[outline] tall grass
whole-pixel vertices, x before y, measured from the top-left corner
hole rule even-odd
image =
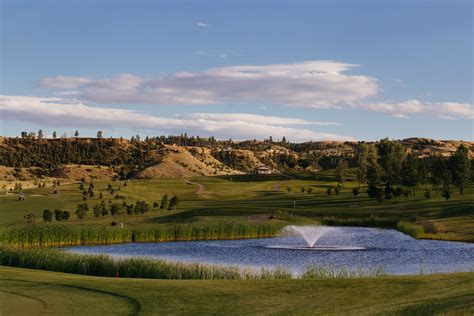
[[[424,227],[411,222],[401,221],[397,223],[397,230],[409,235],[414,238],[425,238],[425,234]]]
[[[281,227],[277,225],[266,225],[258,224],[254,225],[236,224],[216,224],[207,225],[185,224],[142,226],[134,228],[129,228],[93,226],[75,226],[64,224],[32,224],[13,227],[3,230],[0,236],[0,240],[10,245],[25,247],[46,246],[69,246],[91,244],[108,244],[130,242],[155,242],[178,241],[235,239],[271,237],[276,236]]]
[[[385,276],[386,274],[384,267],[380,266],[376,268],[370,268],[360,267],[356,269],[349,269],[344,267],[340,268],[335,268],[337,267],[330,268],[322,266],[313,265],[309,265],[305,270],[301,276],[302,279],[310,279],[333,278],[337,278],[360,277],[378,277]]]
[[[88,255],[68,253],[55,248],[23,248],[8,246],[0,246],[0,265],[78,274],[109,277],[116,277],[162,279],[285,279],[293,279],[297,278],[308,279],[333,278],[364,277],[373,276],[377,277],[386,275],[383,268],[373,269],[363,269],[351,270],[343,268],[326,268],[313,265],[308,267],[301,275],[296,275],[284,267],[280,267],[271,269],[263,268],[261,270],[243,269],[236,267],[227,267],[195,263],[169,262],[161,260],[141,258],[115,259],[105,255]]]

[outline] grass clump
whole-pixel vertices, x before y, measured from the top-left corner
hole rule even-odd
[[[329,268],[327,267],[315,265],[308,265],[305,270],[300,277],[302,279],[311,279],[334,278],[344,278],[367,277],[378,277],[387,276],[384,267],[382,266],[375,268],[365,268],[361,267],[356,269],[349,269],[345,267],[338,268],[336,267]]]
[[[401,221],[397,223],[397,230],[406,234],[414,238],[420,239],[418,238],[423,238],[425,235],[424,227],[411,222]]]

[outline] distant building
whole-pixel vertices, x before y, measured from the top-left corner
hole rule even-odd
[[[271,169],[267,167],[262,165],[263,166],[259,166],[256,170],[256,173],[262,175],[271,174],[272,172],[272,170]]]

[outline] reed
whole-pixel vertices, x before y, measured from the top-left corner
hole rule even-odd
[[[7,244],[22,247],[55,246],[70,246],[92,244],[107,244],[131,242],[156,242],[179,241],[235,239],[271,237],[276,236],[281,227],[277,225],[223,224],[217,223],[208,225],[184,224],[162,225],[132,227],[128,228],[95,226],[75,226],[64,224],[30,224],[4,229],[0,236],[0,240]]]
[[[88,255],[68,253],[56,248],[24,248],[0,245],[0,265],[86,275],[110,277],[142,278],[155,279],[205,279],[209,280],[224,279],[287,279],[350,278],[355,277],[382,276],[386,273],[381,269],[362,269],[352,270],[341,268],[328,268],[316,266],[310,266],[300,275],[295,275],[289,270],[283,267],[271,268],[262,268],[261,270],[243,269],[233,266],[227,267],[196,263],[168,262],[164,260],[141,258],[115,259],[105,255]]]
[[[409,235],[412,237],[417,239],[426,237],[425,236],[425,235],[424,227],[411,222],[401,221],[397,223],[397,230],[404,233]]]
[[[322,266],[314,265],[309,265],[305,270],[300,277],[303,279],[311,279],[334,278],[345,278],[368,277],[378,277],[387,276],[383,265],[376,268],[360,267],[356,269],[351,269],[344,267],[334,267],[330,268]]]

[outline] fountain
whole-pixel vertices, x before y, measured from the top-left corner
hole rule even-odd
[[[355,246],[316,246],[316,244],[321,237],[328,232],[332,232],[337,231],[337,227],[321,226],[309,225],[299,226],[291,225],[283,228],[281,235],[284,236],[301,236],[306,242],[308,246],[294,246],[284,245],[280,246],[276,245],[272,246],[268,246],[267,248],[278,249],[301,250],[320,251],[344,251],[363,250],[366,248]]]

